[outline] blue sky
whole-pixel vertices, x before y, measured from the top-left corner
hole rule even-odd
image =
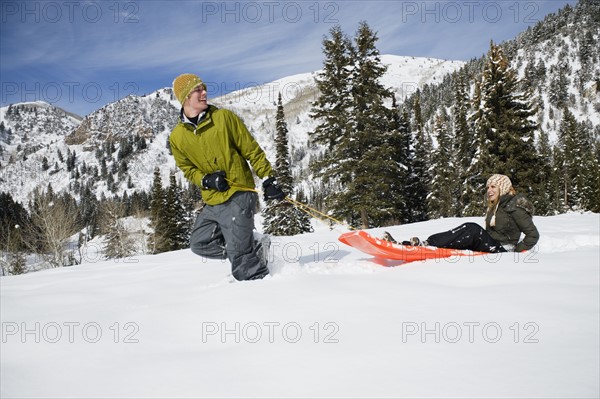
[[[0,5],[0,101],[2,106],[23,101],[47,101],[79,115],[85,115],[128,94],[142,95],[170,85],[176,75],[187,72],[196,73],[209,83],[209,97],[287,76],[320,69],[323,61],[322,40],[333,26],[339,25],[352,38],[360,21],[366,21],[379,35],[378,47],[381,53],[458,60],[468,60],[486,53],[491,39],[498,42],[513,38],[520,32],[568,4],[575,5],[575,0],[530,1],[526,0],[394,1],[188,1],[166,0],[134,1],[17,1],[1,0]]]

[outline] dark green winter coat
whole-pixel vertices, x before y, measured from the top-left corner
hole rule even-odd
[[[254,179],[248,161],[260,179],[273,175],[272,167],[267,159],[265,153],[248,131],[244,124],[233,112],[210,105],[205,116],[196,126],[192,123],[185,121],[182,113],[182,120],[172,131],[170,135],[170,147],[177,165],[183,172],[185,177],[201,188],[203,201],[209,205],[216,205],[226,202],[235,192],[255,188]],[[224,171],[229,182],[231,188],[224,192],[202,188],[202,178],[206,175],[217,171]]]
[[[533,205],[524,195],[520,194],[515,195],[507,194],[500,197],[498,207],[496,211],[495,226],[490,226],[490,222],[494,213],[493,210],[489,211],[486,216],[486,229],[490,235],[504,245],[507,244],[514,247],[514,251],[518,252],[533,248],[539,239],[539,233],[533,222],[532,218],[534,211]],[[521,233],[525,234],[523,240],[519,242]]]

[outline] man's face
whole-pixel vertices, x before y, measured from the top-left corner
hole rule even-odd
[[[188,96],[186,100],[186,106],[195,111],[199,114],[204,111],[208,108],[207,97],[207,93],[204,85],[200,85],[196,86]]]

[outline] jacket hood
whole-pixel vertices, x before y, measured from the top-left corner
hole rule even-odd
[[[534,214],[535,208],[532,202],[527,199],[524,194],[517,194],[508,201],[505,207],[508,212],[512,212],[519,208],[525,210],[529,215],[533,216]]]

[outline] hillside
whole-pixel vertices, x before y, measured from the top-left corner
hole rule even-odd
[[[30,192],[40,184],[44,189],[50,181],[55,191],[67,190],[77,198],[84,187],[91,187],[97,197],[118,195],[151,189],[153,170],[159,165],[165,185],[169,175],[176,167],[167,147],[168,135],[178,119],[179,105],[172,95],[169,87],[144,96],[130,96],[104,107],[85,117],[46,132],[44,118],[36,118],[37,108],[54,109],[51,105],[42,103],[35,106],[17,105],[28,118],[38,120],[38,126],[24,125],[7,112],[8,107],[2,108],[0,120],[7,128],[24,132],[13,139],[11,145],[0,144],[4,147],[0,172],[0,191],[9,191],[18,202],[26,203]],[[282,93],[290,135],[290,149],[294,161],[295,175],[299,176],[308,164],[311,151],[307,146],[308,133],[315,123],[309,118],[310,102],[317,97],[313,72],[284,78],[267,84],[244,89],[210,100],[214,104],[231,109],[242,117],[272,161],[275,157],[273,143],[277,94]],[[383,82],[393,89],[399,100],[425,84],[441,81],[444,76],[464,66],[464,62],[409,57],[383,56],[383,61],[389,68]],[[35,132],[45,145],[29,146],[27,151],[17,148],[26,132]],[[74,171],[69,169],[60,158],[70,152],[76,155]],[[123,145],[124,139],[135,148],[125,157],[119,157],[119,151]],[[45,157],[53,168],[41,171],[40,165]],[[103,164],[112,175],[110,182],[107,174],[101,172]],[[133,143],[143,139],[145,144],[141,149]],[[35,170],[35,179],[22,179],[21,176],[31,176]],[[182,174],[177,172],[179,181],[183,180]]]
[[[46,157],[48,168],[54,165],[60,158],[66,156],[65,137],[81,123],[82,117],[70,113],[62,109],[43,102],[30,102],[17,104],[12,106],[0,108],[0,157],[1,161],[0,178],[0,191],[22,194],[17,196],[22,202],[33,187],[50,183],[58,183],[65,180],[63,176],[45,168],[43,158]],[[63,151],[62,155],[58,154],[59,148]],[[48,156],[53,152],[55,156]]]
[[[214,104],[231,109],[243,118],[251,131],[274,160],[275,119],[277,96],[281,92],[289,134],[290,149],[296,176],[307,170],[310,155],[316,152],[308,148],[309,134],[317,124],[309,116],[311,102],[316,100],[318,93],[314,79],[318,72],[313,73],[297,75],[275,81],[269,84],[237,92],[215,99]],[[382,55],[381,60],[388,69],[382,80],[382,84],[391,88],[399,101],[403,101],[406,97],[425,85],[441,82],[445,76],[460,69],[465,63],[458,61],[450,61],[389,55]]]
[[[596,398],[600,395],[599,372],[599,302],[600,218],[598,214],[569,214],[534,219],[542,236],[535,250],[527,254],[497,254],[493,256],[413,263],[388,268],[379,266],[370,257],[337,242],[338,233],[321,224],[314,233],[273,239],[271,277],[260,281],[230,283],[228,262],[203,259],[186,250],[114,261],[92,261],[76,266],[0,278],[0,313],[2,320],[2,349],[0,353],[1,397],[94,397],[474,397]],[[459,219],[452,218],[386,228],[398,237],[423,236],[469,221],[481,223],[479,218]],[[384,229],[373,229],[371,233],[380,236]]]
[[[600,3],[593,0],[582,0],[575,7],[567,6],[555,14],[550,14],[537,24],[523,32],[514,39],[501,44],[511,62],[510,66],[515,70],[522,83],[521,90],[531,89],[539,110],[538,119],[541,128],[548,134],[551,144],[556,142],[563,112],[566,108],[580,121],[590,126],[596,140],[600,140],[600,48],[598,44],[600,40]],[[457,75],[448,75],[442,84],[426,86],[421,95],[423,115],[433,132],[433,114],[439,111],[441,106],[451,111],[454,104],[454,86]],[[484,58],[480,58],[468,61],[460,72],[469,79],[472,99],[474,92],[474,84],[481,72]]]
[[[141,97],[130,96],[106,106],[83,118],[77,117],[43,102],[12,105],[18,113],[9,114],[8,107],[0,109],[0,190],[10,192],[17,201],[25,203],[34,187],[51,183],[56,191],[67,190],[77,198],[86,187],[98,197],[111,197],[149,189],[154,168],[160,166],[164,184],[168,181],[168,175],[176,169],[166,145],[169,131],[176,122],[179,107],[168,87]],[[556,143],[564,110],[568,109],[597,142],[600,132],[600,54],[596,45],[600,39],[600,6],[592,1],[582,1],[575,7],[568,6],[556,14],[551,14],[513,40],[502,44],[522,84],[522,89],[532,88],[539,111],[538,122],[551,144]],[[274,160],[275,105],[278,93],[282,94],[288,127],[293,174],[308,194],[313,190],[308,165],[311,158],[319,149],[309,145],[308,134],[316,124],[308,115],[312,102],[317,96],[314,79],[317,71],[283,78],[267,84],[250,87],[211,100],[214,104],[232,109],[243,118],[270,158]],[[467,78],[473,95],[474,83],[481,72],[484,58],[463,62],[384,55],[381,60],[389,68],[381,83],[391,88],[400,102],[408,98],[407,104],[412,104],[415,92],[420,88],[421,104],[426,129],[435,141],[433,117],[443,108],[451,115],[454,105],[454,84],[458,71]],[[124,159],[117,154],[125,137],[134,148]],[[75,154],[74,165],[68,167],[63,164],[67,154]],[[101,147],[109,141],[113,142],[109,149]],[[141,146],[133,145],[136,140],[144,140]]]
[[[0,191],[10,192],[17,201],[26,203],[29,193],[37,186],[46,187],[50,182],[55,191],[66,190],[78,198],[85,188],[100,198],[150,190],[153,169],[159,165],[164,184],[176,167],[167,147],[168,135],[177,118],[179,106],[167,87],[144,96],[129,96],[81,118],[44,103],[26,103],[0,109]],[[582,0],[575,7],[567,6],[555,14],[550,14],[537,24],[502,46],[521,82],[521,90],[530,89],[538,108],[539,135],[543,132],[550,145],[556,144],[565,110],[571,112],[590,137],[591,142],[600,140],[600,53],[597,44],[600,39],[600,5],[595,1]],[[267,84],[245,88],[211,100],[216,105],[232,109],[242,117],[272,160],[276,157],[273,146],[277,94],[281,92],[289,131],[289,144],[293,174],[305,193],[314,192],[313,181],[307,167],[312,156],[320,150],[310,144],[308,134],[316,124],[309,116],[311,104],[317,97],[314,79],[318,71],[283,78]],[[435,144],[434,116],[443,109],[451,116],[454,108],[456,79],[459,74],[466,78],[472,98],[485,58],[479,58],[466,62],[383,55],[382,62],[389,67],[381,83],[393,90],[398,100],[408,105],[413,103],[415,93],[420,90],[422,112],[427,132]],[[124,155],[119,153],[125,145],[132,148]],[[72,157],[72,165],[64,165],[68,154]],[[183,181],[181,174],[176,171],[179,181]],[[18,112],[8,113],[10,107]]]

